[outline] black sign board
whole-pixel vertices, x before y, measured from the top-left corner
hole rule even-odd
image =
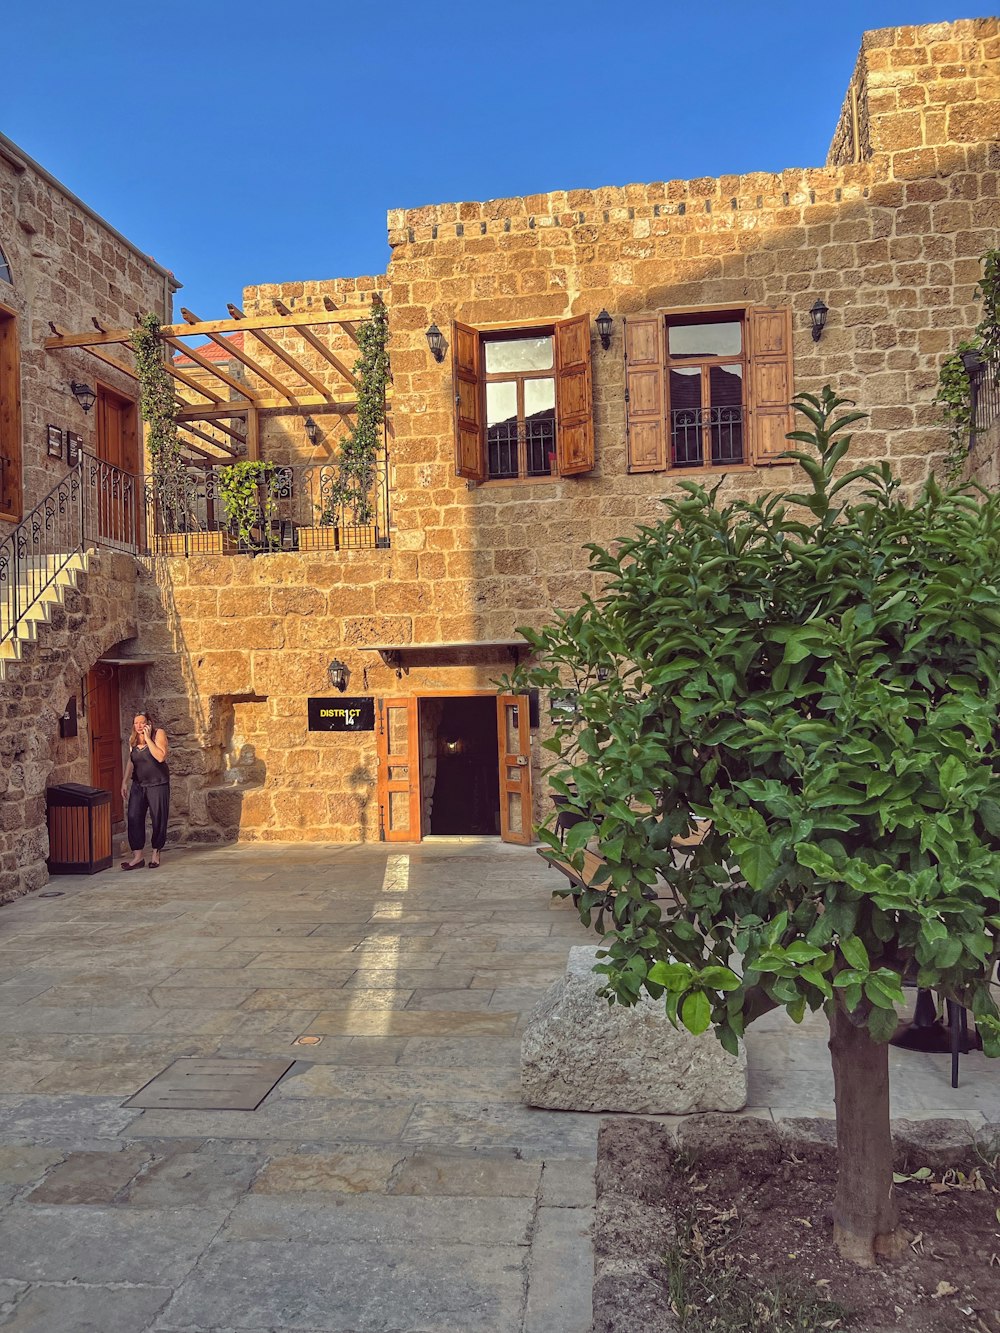
[[[355,732],[374,730],[374,700],[370,697],[353,697],[338,696],[331,698],[308,698],[308,731]]]

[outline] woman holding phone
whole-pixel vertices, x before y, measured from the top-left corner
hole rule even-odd
[[[146,837],[146,817],[148,811],[152,824],[150,868],[157,868],[165,841],[169,810],[169,771],[167,766],[168,740],[164,730],[157,726],[149,710],[135,714],[130,739],[130,754],[122,784],[123,801],[127,796],[127,830],[132,856],[130,860],[121,862],[121,870],[131,870],[145,866],[143,855]]]

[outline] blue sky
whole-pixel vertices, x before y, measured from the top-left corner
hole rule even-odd
[[[222,0],[188,6],[15,0],[4,15],[5,70],[0,90],[0,128],[133,241],[175,272],[184,285],[180,300],[204,318],[222,318],[244,284],[383,272],[387,260],[386,209],[602,185],[822,164],[864,29],[947,20],[989,10],[954,10],[947,0],[842,0],[837,4],[662,1],[510,0],[500,6],[441,0],[385,0],[378,5],[310,0]]]

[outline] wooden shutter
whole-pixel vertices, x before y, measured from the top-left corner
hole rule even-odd
[[[11,520],[20,521],[23,512],[22,493],[22,460],[19,342],[17,320],[10,312],[0,309],[0,514]]]
[[[452,326],[453,379],[455,398],[456,453],[456,475],[475,481],[484,481],[486,476],[486,459],[481,372],[481,342],[478,330],[455,321]]]
[[[583,315],[556,323],[555,328],[557,428],[556,433],[557,468],[560,476],[578,475],[592,470],[594,466],[594,439],[590,334],[590,315]]]
[[[377,794],[379,813],[379,840],[384,841],[421,841],[419,765],[418,702],[416,698],[393,698],[377,701],[378,719],[376,738],[378,771],[377,776]]]
[[[530,727],[530,711],[528,695],[500,694],[497,700],[501,841],[530,846],[534,842],[532,802]]]
[[[626,390],[626,417],[629,472],[646,472],[664,470],[667,465],[667,446],[664,339],[664,321],[661,314],[647,317],[625,319]]]
[[[749,431],[753,461],[760,465],[769,465],[781,461],[779,456],[795,445],[784,438],[793,428],[794,412],[790,405],[793,391],[792,334],[791,308],[787,307],[751,307],[747,313],[749,348],[749,383],[748,387]]]

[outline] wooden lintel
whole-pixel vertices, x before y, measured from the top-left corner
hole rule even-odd
[[[277,314],[248,316],[238,321],[231,319],[164,325],[160,330],[161,337],[193,336],[214,333],[226,334],[240,329],[251,331],[260,329],[269,330],[348,323],[364,319],[368,312],[359,309],[333,311],[312,311],[283,316]],[[103,332],[92,332],[54,336],[46,339],[44,345],[47,349],[129,342],[132,329],[116,329]]]
[[[211,362],[197,351],[188,347],[176,337],[167,337],[163,340],[171,347],[178,351],[185,357],[212,375],[240,395],[255,402],[257,395],[245,385]]]

